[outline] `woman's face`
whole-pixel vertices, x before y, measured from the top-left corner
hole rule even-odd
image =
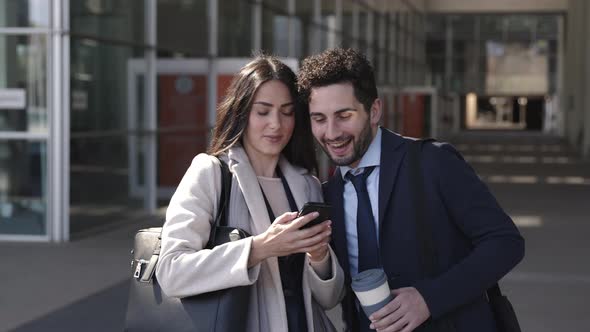
[[[248,121],[243,140],[243,144],[250,158],[263,157],[277,157],[289,141],[292,135],[295,123],[295,114],[294,101],[286,85],[278,80],[272,80],[264,83],[258,88],[254,96],[251,110],[249,116]]]

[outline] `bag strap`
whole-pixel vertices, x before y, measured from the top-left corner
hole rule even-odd
[[[227,222],[229,201],[231,194],[231,190],[232,174],[227,163],[220,159],[216,157],[216,158],[220,164],[221,174],[221,185],[222,191],[218,203],[218,212],[216,217],[214,221],[211,225],[210,235],[208,240],[207,247],[211,247],[215,240],[216,233],[219,226],[227,226]]]
[[[434,139],[423,139],[421,140],[416,140],[410,143],[409,152],[410,169],[411,183],[413,184],[414,206],[416,221],[417,233],[418,241],[421,246],[421,261],[425,274],[429,277],[434,277],[436,274],[436,268],[438,261],[438,257],[436,251],[433,246],[433,236],[430,227],[425,221],[423,213],[425,209],[423,181],[421,174],[421,160],[420,156],[423,145],[429,142],[434,142]],[[489,299],[503,296],[498,283],[496,282],[490,288],[485,291]]]
[[[211,225],[211,229],[208,244],[212,242],[215,238],[217,226],[227,226],[227,211],[229,203],[229,199],[231,194],[231,190],[232,174],[228,167],[227,163],[217,157],[214,158],[219,162],[221,171],[221,185],[222,191],[218,203],[218,212],[216,217],[214,221]],[[160,232],[157,243],[156,243],[154,248],[153,255],[159,255],[161,247],[161,241],[162,233]]]
[[[214,158],[219,162],[221,170],[221,186],[222,190],[218,204],[218,212],[214,221],[211,225],[210,235],[207,247],[214,242],[218,226],[227,226],[227,213],[231,189],[232,175],[227,164],[222,160],[216,157]],[[135,276],[140,282],[147,283],[151,282],[156,269],[156,265],[159,259],[161,249],[162,229],[158,235],[158,239],[154,245],[152,256],[146,266],[145,270],[141,274],[141,265],[145,264],[142,262],[138,262],[138,267],[136,267],[136,274]]]
[[[438,255],[434,247],[433,235],[429,226],[424,216],[425,205],[424,196],[424,186],[421,165],[421,152],[423,144],[434,141],[434,139],[421,139],[410,142],[408,154],[410,171],[410,179],[413,190],[413,197],[417,236],[420,247],[420,253],[419,257],[424,274],[428,277],[434,278],[437,272],[436,269],[438,261]],[[436,321],[432,321],[433,327],[436,331],[450,332],[455,330],[449,319],[444,317]]]
[[[424,209],[425,205],[424,198],[424,190],[423,179],[421,175],[421,160],[420,156],[422,147],[425,142],[435,141],[432,139],[425,139],[421,140],[416,140],[410,143],[408,154],[409,160],[409,166],[410,178],[413,190],[413,197],[417,236],[420,247],[420,257],[421,264],[424,274],[428,277],[434,277],[436,274],[436,268],[438,261],[438,255],[433,245],[431,229],[427,224],[424,217]]]

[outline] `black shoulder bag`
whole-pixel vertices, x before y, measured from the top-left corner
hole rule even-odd
[[[434,139],[425,139],[411,142],[409,147],[408,156],[409,157],[411,182],[416,190],[413,191],[416,217],[417,236],[420,243],[421,259],[421,263],[428,277],[433,277],[436,275],[437,255],[434,245],[432,232],[425,220],[423,213],[424,202],[423,187],[423,182],[421,174],[421,159],[420,157],[422,145]],[[495,283],[486,293],[491,308],[493,312],[497,327],[499,332],[521,332],[516,314],[508,298],[501,293],[498,283]],[[448,320],[443,319],[436,324],[445,331],[454,331],[454,328]]]
[[[133,256],[131,263],[133,276],[131,282],[125,327],[125,331],[131,332],[140,331],[144,332],[157,331],[183,332],[204,331],[238,331],[243,330],[247,323],[250,286],[235,287],[179,299],[166,296],[162,291],[154,274],[160,252],[162,227],[139,230],[135,237]],[[232,176],[226,163],[220,160],[222,176],[222,190],[218,206],[218,213],[211,227],[210,237],[206,248],[212,248],[218,245],[251,236],[243,230],[227,226],[227,219]]]

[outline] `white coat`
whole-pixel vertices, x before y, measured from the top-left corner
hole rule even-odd
[[[184,297],[236,286],[253,285],[251,291],[247,331],[288,331],[287,317],[277,257],[270,258],[251,268],[247,267],[252,241],[251,237],[217,246],[210,250],[204,248],[208,241],[212,219],[216,216],[221,188],[221,172],[218,164],[210,155],[200,154],[195,157],[172,198],[166,214],[166,221],[163,228],[161,252],[156,274],[163,291],[169,296]],[[271,224],[256,175],[243,148],[238,146],[230,149],[224,158],[233,174],[228,219],[228,224],[243,229],[253,235],[262,234]],[[306,254],[302,284],[305,308],[309,332],[335,331],[324,311],[337,305],[344,295],[344,275],[334,252],[330,249],[332,275],[328,280],[322,280],[310,265]],[[321,187],[319,181],[304,169],[291,165],[282,155],[278,164],[292,192],[298,208],[308,201],[322,201]]]

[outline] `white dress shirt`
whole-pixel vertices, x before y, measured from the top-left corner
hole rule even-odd
[[[344,203],[344,219],[346,230],[347,246],[349,259],[350,273],[353,278],[358,272],[358,245],[357,222],[357,206],[358,204],[356,191],[352,183],[346,179],[347,172],[351,171],[353,175],[361,174],[365,167],[376,166],[367,179],[367,189],[374,218],[376,233],[376,239],[379,239],[378,206],[379,180],[380,172],[381,138],[382,135],[381,128],[378,128],[376,135],[357,167],[353,169],[347,166],[339,166],[340,173],[344,180],[343,205]]]

